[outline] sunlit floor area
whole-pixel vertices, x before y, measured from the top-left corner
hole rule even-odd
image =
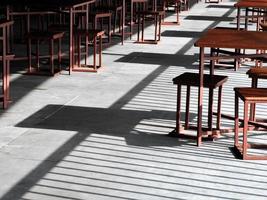
[[[131,39],[127,38],[122,46],[115,37],[112,44],[103,49],[103,67],[96,73],[74,72],[70,75],[66,72],[54,77],[24,75],[18,70],[12,70],[10,90],[12,101],[9,108],[0,112],[0,200],[129,200],[224,199],[267,199],[267,161],[245,161],[238,158],[232,150],[234,145],[233,131],[225,134],[214,141],[205,142],[198,148],[195,140],[173,138],[166,135],[175,128],[177,87],[171,80],[184,72],[198,72],[199,48],[194,47],[194,43],[206,30],[217,26],[236,27],[236,10],[232,1],[224,1],[217,4],[210,4],[203,1],[195,5],[188,11],[181,11],[180,16],[181,24],[177,26],[162,26],[162,39],[157,45],[135,43],[136,35]],[[231,65],[216,68],[215,73],[229,77],[223,88],[222,114],[234,115],[234,86],[251,86],[251,81],[245,73],[254,62],[244,62],[236,72]],[[196,125],[197,119],[197,88],[192,88],[190,122]],[[263,131],[257,131],[249,135],[249,140],[258,140],[267,143],[267,134]],[[208,91],[204,90],[203,124],[207,122]],[[266,117],[267,106],[259,105],[257,109],[257,117]],[[235,122],[222,118],[222,127],[233,127]],[[149,26],[144,30],[147,37],[153,37],[153,27]],[[182,120],[184,116],[185,92],[183,89],[182,108]],[[171,21],[176,18],[171,14],[165,19]],[[267,82],[261,80],[259,84],[265,87]],[[240,116],[243,110],[240,102]]]

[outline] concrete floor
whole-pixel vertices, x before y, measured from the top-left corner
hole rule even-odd
[[[54,199],[85,200],[125,199],[129,200],[200,199],[267,199],[267,161],[244,161],[236,158],[231,149],[233,145],[233,134],[229,133],[214,142],[206,142],[200,147],[195,147],[195,141],[165,137],[175,127],[176,88],[172,83],[172,78],[186,71],[198,72],[198,49],[192,45],[204,31],[215,26],[235,27],[234,17],[237,15],[231,0],[217,4],[206,4],[202,2],[196,5],[188,12],[181,12],[181,26],[164,26],[162,32],[162,41],[157,45],[145,45],[135,44],[134,40],[126,40],[124,45],[114,44],[104,50],[104,68],[97,73],[74,73],[69,77],[66,72],[56,77],[26,76],[18,72],[12,74],[11,91],[12,102],[10,108],[0,113],[0,200],[7,200],[50,200]],[[234,114],[233,86],[250,86],[250,81],[245,74],[249,66],[245,65],[239,70],[220,68],[215,73],[230,76],[224,88],[223,113]],[[191,121],[196,122],[196,98],[192,98]],[[223,120],[223,126],[233,126],[233,121]],[[146,32],[148,37],[152,35],[152,27],[147,27]],[[265,116],[266,108],[262,107],[260,115]],[[174,16],[167,18],[173,20]]]

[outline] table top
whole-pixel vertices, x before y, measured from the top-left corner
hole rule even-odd
[[[240,0],[235,4],[234,5],[235,7],[240,8],[251,8],[249,7],[258,8],[267,8],[267,0]]]
[[[223,29],[211,29],[206,32],[203,36],[196,41],[195,46],[200,47],[221,48],[243,49],[259,49],[266,50],[267,48],[267,32],[251,31],[242,30],[230,29],[225,29],[221,28]]]
[[[40,7],[44,6],[55,7],[73,7],[80,6],[92,1],[93,0],[18,0],[0,0],[0,4],[2,5],[19,6],[27,6]]]

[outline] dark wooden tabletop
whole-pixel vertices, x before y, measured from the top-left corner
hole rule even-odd
[[[239,1],[235,4],[233,5],[237,8],[267,8],[267,0],[241,0]]]
[[[243,49],[259,49],[266,50],[267,48],[267,32],[251,31],[240,30],[230,29],[209,29],[200,39],[199,38],[195,44],[195,46],[200,47],[221,48]]]
[[[91,1],[92,0],[0,0],[0,4],[2,5],[19,6],[38,7],[44,7],[42,6],[49,7],[73,7],[77,6],[82,5]]]

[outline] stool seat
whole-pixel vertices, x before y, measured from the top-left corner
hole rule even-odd
[[[147,10],[143,11],[139,11],[135,12],[138,14],[149,15],[164,15],[164,11],[154,11]]]
[[[199,86],[199,82],[200,82],[199,78],[199,74],[195,73],[186,72],[178,76],[173,79],[173,84],[187,85],[194,86]],[[216,75],[212,75],[204,74],[203,85],[204,87],[209,88],[216,88],[220,86],[227,81],[228,77],[226,76]]]
[[[90,38],[88,39],[93,39],[94,37],[98,37],[104,35],[104,31],[102,30],[76,30],[74,34],[78,36],[86,36]]]
[[[43,31],[41,32],[31,32],[26,35],[27,38],[42,40],[42,39],[46,40],[47,39],[54,39],[52,40],[62,38],[64,34],[64,32],[55,32],[47,31]]]
[[[254,68],[250,68],[246,73],[250,78],[259,78],[266,79],[267,77],[267,68],[257,67],[252,67]]]
[[[239,97],[244,101],[248,101],[259,102],[263,101],[266,102],[267,100],[267,88],[255,88],[246,87],[242,88],[234,88],[234,90]]]

